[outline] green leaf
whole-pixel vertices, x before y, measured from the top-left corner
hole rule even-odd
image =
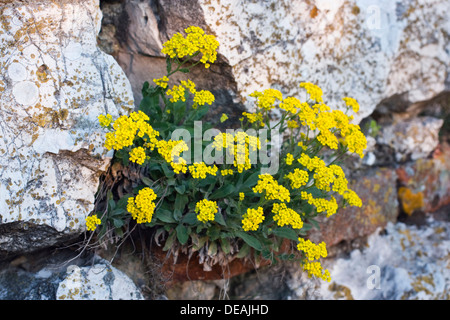
[[[249,254],[250,250],[250,246],[246,243],[244,243],[242,247],[240,249],[237,255],[235,256],[238,258],[243,258],[245,257]]]
[[[215,218],[214,221],[215,221],[221,225],[226,226],[226,223],[223,216],[220,212],[216,212],[215,214]]]
[[[173,214],[170,210],[164,209],[160,207],[155,212],[155,218],[163,222],[170,223],[174,223],[177,221],[173,218]]]
[[[216,255],[217,251],[217,243],[214,241],[213,241],[209,243],[208,248],[208,255],[210,256],[212,256]]]
[[[146,186],[151,187],[153,185],[154,181],[153,182],[150,178],[143,176],[141,176],[141,180]]]
[[[288,227],[284,227],[280,228],[277,228],[272,230],[273,234],[277,236],[292,240],[298,240],[298,234],[292,229]]]
[[[169,168],[167,163],[165,162],[164,161],[161,165],[161,166],[166,177],[170,178],[174,177],[175,173]]]
[[[225,184],[227,185],[224,185],[213,193],[209,198],[212,199],[210,200],[224,198],[229,195],[235,191],[235,187],[234,186],[230,184]]]
[[[186,186],[183,184],[184,185],[179,185],[175,186],[175,189],[178,193],[183,194],[184,194],[186,190]]]
[[[198,223],[197,215],[193,212],[190,212],[183,216],[182,221],[182,222],[190,225],[194,225]]]
[[[177,232],[174,230],[172,230],[172,231],[168,238],[167,239],[163,248],[163,251],[167,251],[172,245],[176,237]]]
[[[252,174],[251,174],[249,178],[242,184],[241,190],[253,187],[257,182],[259,179],[260,172],[256,172]]]
[[[226,238],[220,238],[220,243],[222,250],[225,254],[229,254],[231,251],[231,246],[229,240]]]
[[[262,250],[262,246],[260,241],[255,237],[246,233],[243,231],[238,231],[237,230],[236,235],[245,241],[247,244],[255,249],[255,250],[260,251]]]
[[[119,228],[123,226],[124,225],[124,221],[121,219],[113,218],[113,224],[115,228]]]
[[[178,221],[180,220],[183,214],[185,208],[189,200],[188,196],[186,195],[177,194],[176,197],[174,207],[174,218]]]
[[[216,225],[212,225],[214,226],[209,227],[207,231],[207,235],[209,236],[212,241],[214,241],[218,239],[220,235],[220,228]]]
[[[178,241],[183,245],[187,243],[187,241],[189,238],[188,230],[187,227],[181,224],[176,227],[177,237]]]

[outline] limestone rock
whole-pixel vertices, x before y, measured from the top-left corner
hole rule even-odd
[[[3,233],[0,242],[0,253],[21,251],[48,245],[62,237],[77,235],[85,230],[84,218],[92,211],[100,174],[108,164],[109,159],[103,146],[104,132],[98,125],[97,115],[108,112],[116,117],[129,111],[133,104],[133,98],[129,82],[113,57],[106,54],[97,47],[96,38],[101,26],[101,13],[98,2],[94,0],[65,1],[60,2],[41,0],[13,2],[2,5],[0,25],[0,65],[2,71],[0,75],[0,226],[19,225],[28,229],[15,234]],[[22,234],[28,238],[32,233],[33,242],[29,243],[18,241]],[[47,229],[46,233],[37,229]]]
[[[287,94],[298,95],[301,91],[297,83],[308,80],[321,86],[326,96],[325,102],[337,107],[342,106],[341,98],[348,95],[357,99],[362,107],[357,121],[371,114],[379,102],[400,93],[405,104],[430,99],[442,91],[448,90],[448,77],[450,57],[448,52],[449,14],[448,2],[436,0],[370,1],[357,0],[347,1],[251,1],[200,0],[207,24],[217,35],[220,45],[219,52],[230,62],[240,95],[245,96],[255,90],[276,86]]]
[[[56,293],[56,299],[61,300],[143,300],[142,294],[132,281],[124,273],[108,264],[106,261],[87,267],[81,267],[74,265],[67,267],[67,272],[66,276],[59,284]]]
[[[408,225],[401,223],[388,223],[384,233],[375,233],[370,236],[366,247],[353,251],[346,257],[331,259],[324,259],[323,265],[330,271],[331,277],[330,283],[315,279],[308,279],[307,274],[299,270],[292,272],[288,284],[293,293],[288,299],[337,300],[449,300],[450,274],[448,270],[449,240],[450,225],[448,221],[434,220],[430,217],[424,226]]]
[[[404,121],[394,123],[383,128],[377,140],[378,143],[387,145],[394,149],[396,161],[400,163],[409,159],[414,160],[425,158],[439,145],[439,132],[443,124],[443,120],[426,116],[428,117],[419,117]]]

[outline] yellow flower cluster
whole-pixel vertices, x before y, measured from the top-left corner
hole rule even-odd
[[[216,202],[205,199],[203,199],[196,203],[196,206],[195,211],[197,214],[197,219],[202,222],[205,223],[208,221],[214,221],[215,217],[215,213],[219,212],[218,211],[218,206]]]
[[[248,208],[246,212],[243,216],[242,225],[244,231],[256,231],[261,223],[265,220],[264,214],[262,206],[257,208],[258,209]]]
[[[245,194],[242,192],[240,192],[239,195],[239,200],[242,201],[245,199]]]
[[[150,223],[156,206],[153,201],[158,197],[152,189],[147,187],[142,189],[141,189],[136,197],[129,197],[127,205],[127,211],[131,214],[133,219],[135,219],[137,223]]]
[[[190,26],[184,30],[187,35],[185,37],[179,33],[174,34],[173,37],[163,44],[163,48],[161,52],[168,55],[171,59],[177,57],[181,59],[192,56],[200,52],[202,55],[200,62],[204,64],[207,69],[210,65],[210,63],[214,63],[217,58],[217,49],[219,44],[214,35],[206,35],[204,31],[200,28],[195,26]]]
[[[197,163],[193,163],[193,165],[189,166],[189,171],[194,179],[202,179],[206,178],[207,174],[211,175],[216,176],[218,169],[216,165],[212,166],[207,166],[204,162],[201,162]]]
[[[105,115],[107,116],[103,115],[99,115],[98,118],[99,122],[102,127],[109,127],[112,121],[112,116],[109,114]]]
[[[202,91],[196,91],[193,101],[195,105],[196,104],[202,106],[202,105],[207,104],[211,105],[215,100],[215,98],[213,94],[209,91],[205,90],[200,90]]]
[[[181,172],[186,173],[187,169],[187,164],[185,160],[180,156],[182,152],[190,150],[187,145],[183,140],[174,141],[170,139],[169,141],[162,140],[158,141],[157,146],[158,153],[166,160],[166,162],[170,164],[175,173],[179,173]]]
[[[290,153],[289,152],[286,156],[286,164],[288,165],[292,165],[292,163],[293,163],[295,159],[293,155]]]
[[[289,179],[291,182],[291,188],[296,189],[297,189],[307,184],[309,180],[309,175],[306,171],[296,168],[295,167],[294,172],[290,172],[289,174],[285,175],[285,178]]]
[[[302,82],[299,86],[305,89],[310,96],[310,99],[320,103],[321,102],[323,102],[323,98],[322,97],[323,93],[321,88],[311,83]]]
[[[316,261],[314,262],[305,262],[302,267],[303,269],[304,270],[308,272],[308,276],[311,278],[313,276],[320,278],[325,281],[330,282],[331,280],[331,276],[329,271],[325,269],[325,271],[320,263],[321,262]]]
[[[290,202],[290,194],[288,189],[283,186],[278,184],[278,182],[274,179],[272,175],[268,174],[259,175],[259,179],[256,186],[253,188],[253,192],[257,193],[261,193],[265,192],[265,199],[270,200],[279,200],[283,202]]]
[[[306,257],[309,261],[317,260],[321,257],[327,257],[327,252],[326,245],[323,241],[317,245],[312,242],[308,239],[309,240],[306,240],[300,237],[298,240],[299,242],[297,246],[297,249],[304,252]]]
[[[169,80],[170,79],[166,76],[162,76],[164,77],[157,79],[153,79],[153,82],[160,87],[165,88],[163,89],[167,88]]]
[[[263,119],[263,115],[260,113],[255,113],[243,112],[242,115],[245,116],[250,123],[260,122],[260,124],[263,128],[264,126]]]
[[[222,171],[221,169],[221,174],[222,176],[233,175],[233,170],[231,169],[223,169]]]
[[[140,147],[136,147],[131,150],[129,154],[129,160],[140,165],[142,165],[146,159],[146,153],[144,148]]]
[[[180,85],[174,85],[171,89],[167,90],[167,94],[173,97],[169,100],[172,102],[176,102],[180,100],[184,102],[186,101],[186,97],[185,93],[187,88],[194,96],[193,100],[194,104],[193,106],[194,110],[197,106],[201,106],[207,103],[207,104],[211,105],[215,100],[214,95],[209,91],[205,90],[197,91],[195,87],[196,87],[195,83],[190,80],[182,80]]]
[[[347,189],[343,195],[343,197],[349,204],[349,205],[358,207],[362,207],[362,202],[358,195],[352,190],[348,189],[348,191]]]
[[[288,128],[293,129],[297,128],[299,127],[299,123],[295,120],[288,120],[287,123]]]
[[[267,89],[262,92],[256,91],[250,94],[250,97],[254,97],[257,99],[256,103],[259,108],[266,110],[270,110],[274,108],[275,106],[276,101],[282,101],[282,94],[279,90],[273,89]]]
[[[358,112],[360,107],[358,102],[353,98],[349,97],[344,97],[343,100],[345,101],[346,105],[346,106],[351,107],[354,112],[356,113]]]
[[[93,231],[96,229],[97,225],[99,225],[101,224],[101,220],[96,216],[98,215],[91,215],[93,216],[89,216],[85,219],[86,223],[86,226],[88,231]]]
[[[280,103],[279,107],[284,110],[292,114],[296,114],[300,108],[302,103],[296,98],[294,97],[287,97]]]
[[[290,225],[294,229],[301,229],[303,226],[303,222],[301,219],[300,215],[294,210],[290,208],[287,208],[286,204],[284,203],[278,204],[280,203],[274,203],[272,211],[275,215],[274,214],[273,220],[276,221],[278,226],[282,227],[286,225]]]
[[[133,112],[128,116],[120,116],[113,124],[114,131],[106,133],[105,146],[108,150],[112,149],[119,150],[132,145],[136,136],[143,138],[149,148],[153,149],[157,142],[156,136],[159,136],[159,132],[153,129],[148,122],[149,118],[146,114],[141,111]]]
[[[234,156],[234,161],[233,165],[237,168],[238,172],[240,173],[251,168],[251,157],[250,152],[254,152],[261,147],[260,141],[258,137],[250,135],[242,131],[237,131],[234,136],[230,133],[220,133],[214,137],[213,148],[221,152],[224,148]]]
[[[304,270],[308,272],[309,277],[315,276],[325,281],[329,282],[332,279],[328,270],[324,270],[320,262],[314,260],[320,259],[322,257],[327,257],[327,251],[325,242],[321,242],[321,243],[317,245],[308,240],[302,239],[304,238],[299,238],[297,248],[300,251],[304,252],[307,261],[305,260],[302,266]]]
[[[174,85],[172,88],[172,89],[167,90],[166,94],[171,96],[173,97],[169,100],[172,102],[176,102],[180,100],[184,102],[185,100],[186,102],[185,91],[185,87],[182,85]]]
[[[332,196],[330,196],[330,200],[329,200],[322,198],[314,198],[311,194],[304,191],[302,191],[301,194],[301,199],[306,201],[310,204],[315,206],[318,213],[325,212],[326,210],[327,214],[327,217],[329,217],[337,212],[338,206],[336,199]]]

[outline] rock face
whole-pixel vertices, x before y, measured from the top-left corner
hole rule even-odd
[[[97,0],[65,1],[43,1],[2,2],[0,26],[0,65],[2,71],[0,75],[0,229],[0,254],[15,253],[52,245],[62,238],[78,235],[85,230],[84,219],[92,210],[101,172],[106,168],[108,161],[103,147],[104,131],[98,126],[97,115],[108,112],[116,117],[133,107],[133,97],[129,81],[115,60],[97,47],[96,38],[101,26],[101,13]]]
[[[279,89],[285,94],[300,96],[304,94],[297,85],[303,81],[313,82],[321,86],[326,97],[325,101],[334,107],[343,107],[342,97],[349,95],[357,99],[362,107],[356,122],[368,116],[376,109],[379,113],[405,112],[412,104],[430,99],[442,92],[449,90],[448,78],[450,61],[448,36],[450,32],[448,2],[436,0],[370,1],[365,0],[337,1],[251,1],[229,0],[170,1],[156,0],[145,2],[130,0],[112,4],[104,3],[106,19],[102,34],[108,47],[130,77],[135,93],[139,94],[143,82],[164,75],[164,69],[155,67],[160,59],[161,44],[169,37],[190,25],[197,25],[215,34],[220,42],[219,53],[219,65],[229,71],[221,76],[215,72],[215,77],[227,82],[236,84],[228,87],[243,104],[251,92],[272,87]],[[147,30],[145,36],[138,37],[140,30]]]

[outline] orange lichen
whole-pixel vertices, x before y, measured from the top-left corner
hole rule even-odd
[[[400,200],[402,207],[403,211],[408,215],[410,216],[415,210],[419,210],[423,208],[424,206],[424,196],[422,192],[414,193],[409,188],[405,187],[400,187],[398,191],[398,196]]]

